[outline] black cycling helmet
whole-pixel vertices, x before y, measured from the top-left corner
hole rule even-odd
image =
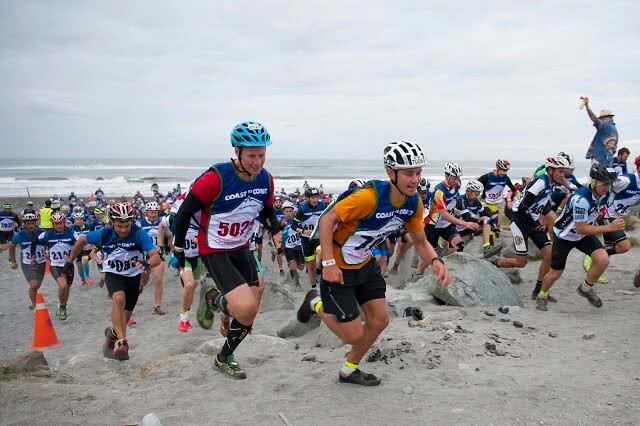
[[[615,169],[606,167],[600,164],[596,163],[591,166],[590,173],[590,178],[599,182],[611,184],[616,180],[617,176]]]
[[[320,194],[319,190],[318,189],[314,187],[310,187],[305,190],[305,197],[310,198],[308,197],[315,196],[319,196]]]

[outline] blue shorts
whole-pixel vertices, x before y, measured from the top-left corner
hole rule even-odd
[[[389,255],[388,250],[386,247],[382,248],[378,247],[378,248],[373,249],[372,253],[374,257],[377,256],[388,257]]]

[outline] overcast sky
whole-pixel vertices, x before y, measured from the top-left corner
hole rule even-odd
[[[577,109],[579,95],[590,95],[593,110],[614,109],[622,145],[640,154],[640,1],[513,2],[333,1],[44,1],[40,2],[0,0],[0,138],[4,157],[72,157],[224,157],[231,154],[228,135],[235,122],[251,119],[262,122],[273,136],[269,156],[284,158],[378,158],[385,142],[403,138],[420,143],[431,159],[535,159],[563,148],[582,158],[594,131],[584,111]]]

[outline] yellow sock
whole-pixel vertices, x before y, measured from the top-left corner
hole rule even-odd
[[[319,301],[315,303],[313,308],[314,312],[319,313],[319,312],[322,308],[323,304],[322,300],[319,300]]]
[[[487,242],[484,242],[483,247],[487,247],[490,246],[490,242],[489,241],[485,241]]]
[[[540,290],[540,292],[538,294],[539,297],[546,298],[549,296],[549,291]]]

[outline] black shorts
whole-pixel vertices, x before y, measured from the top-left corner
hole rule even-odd
[[[109,272],[105,272],[105,282],[109,295],[113,296],[114,292],[123,291],[125,295],[125,311],[133,311],[137,303],[140,292],[139,288],[140,284],[141,274],[134,276],[124,276]]]
[[[297,246],[296,248],[289,248],[285,247],[284,250],[285,257],[288,263],[294,262],[294,261],[299,265],[303,265],[304,263],[304,257],[301,246]]]
[[[320,288],[324,312],[335,316],[338,321],[343,323],[351,321],[359,317],[359,306],[376,299],[384,299],[386,291],[386,283],[382,275],[377,262],[372,259],[360,269],[341,269],[343,275],[344,285],[332,283],[321,280]]]
[[[531,239],[538,249],[542,250],[546,246],[550,245],[551,243],[547,232],[540,231],[532,226],[525,226],[515,221],[511,223],[511,229],[513,236],[514,249],[518,256],[528,256],[528,240]]]
[[[606,249],[614,249],[617,244],[627,239],[627,237],[624,231],[620,230],[620,231],[609,232],[603,233],[603,237]]]
[[[426,224],[424,230],[428,241],[434,248],[438,247],[438,243],[440,238],[441,238],[449,242],[457,235],[460,235],[455,228],[455,226],[451,225],[444,228],[436,228],[434,225]]]
[[[236,250],[209,254],[201,257],[203,263],[219,290],[225,294],[244,284],[251,286],[258,286],[258,268],[255,258],[249,248],[244,248]]]
[[[75,273],[75,269],[73,263],[70,263],[63,267],[55,266],[51,265],[50,268],[52,277],[57,281],[59,277],[64,276],[66,279],[68,286],[72,285]]]
[[[572,241],[566,240],[556,237],[553,242],[552,249],[551,268],[555,270],[565,270],[566,262],[569,252],[574,248],[576,248],[583,253],[590,256],[596,249],[603,249],[602,243],[600,242],[598,238],[593,235],[588,235],[577,241]]]
[[[316,249],[319,245],[319,240],[316,239],[312,240],[306,237],[301,237],[302,249],[303,256],[305,261],[310,262],[315,260]]]
[[[30,264],[26,264],[22,263],[21,265],[22,271],[27,281],[30,282],[34,280],[40,283],[42,282],[44,277],[46,264],[45,263],[37,264],[34,267]]]
[[[0,244],[6,244],[12,240],[13,238],[14,233],[10,231],[0,231]]]

